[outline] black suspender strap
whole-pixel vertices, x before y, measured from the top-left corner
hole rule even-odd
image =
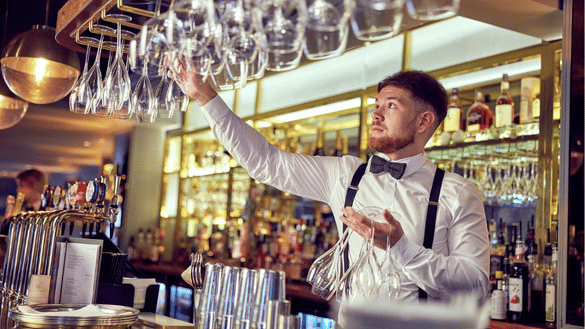
[[[352,206],[357,192],[359,188],[358,187],[359,183],[365,172],[368,163],[362,163],[358,168],[354,174],[351,181],[350,185],[347,191],[345,200],[344,207]],[[343,267],[344,273],[349,267],[349,248],[344,248]],[[343,227],[343,233],[347,228],[347,226],[344,222]]]
[[[423,241],[423,247],[428,249],[432,248],[433,241],[435,228],[439,197],[443,178],[444,177],[445,171],[439,168],[437,168],[434,178],[429,199],[429,204],[428,204],[426,220],[424,240]],[[427,299],[427,293],[419,287],[419,299]]]

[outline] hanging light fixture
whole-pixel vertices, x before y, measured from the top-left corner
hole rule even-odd
[[[9,128],[17,124],[24,116],[28,108],[29,103],[18,98],[12,93],[6,85],[3,79],[0,79],[0,130]]]
[[[17,124],[24,116],[28,108],[29,103],[20,99],[12,93],[6,84],[4,79],[0,79],[0,130],[9,128]],[[8,11],[9,7],[7,2],[4,23],[4,31],[2,39],[2,46],[4,46],[7,26]]]
[[[57,43],[55,39],[55,29],[48,26],[49,1],[47,1],[45,25],[35,25],[32,29],[17,36],[8,43],[4,50],[0,61],[2,74],[7,85],[14,94],[29,102],[37,104],[46,104],[56,102],[70,93],[80,73],[80,65],[77,53]]]

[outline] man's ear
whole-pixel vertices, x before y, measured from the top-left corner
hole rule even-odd
[[[436,124],[434,124],[437,119],[436,115],[431,111],[425,111],[419,115],[419,123],[417,127],[418,132],[420,133],[424,133],[425,131],[432,130],[433,130],[434,133],[435,125]]]

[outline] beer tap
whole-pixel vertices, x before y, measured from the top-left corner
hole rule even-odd
[[[110,232],[110,239],[114,238],[113,237],[115,227],[115,223],[119,212],[119,196],[120,176],[115,175],[114,187],[114,191],[112,199],[109,210]]]

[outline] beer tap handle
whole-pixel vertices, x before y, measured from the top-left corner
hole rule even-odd
[[[92,221],[90,221],[89,226],[88,236],[91,237],[93,233],[94,226],[94,222]]]
[[[72,235],[73,233],[74,228],[75,224],[74,220],[73,222],[72,220],[69,224],[69,235]]]
[[[66,223],[64,220],[61,224],[61,235],[62,237],[65,233],[66,229]]]
[[[95,229],[96,234],[99,234],[101,231],[101,220],[100,220],[96,222],[96,231]]]

